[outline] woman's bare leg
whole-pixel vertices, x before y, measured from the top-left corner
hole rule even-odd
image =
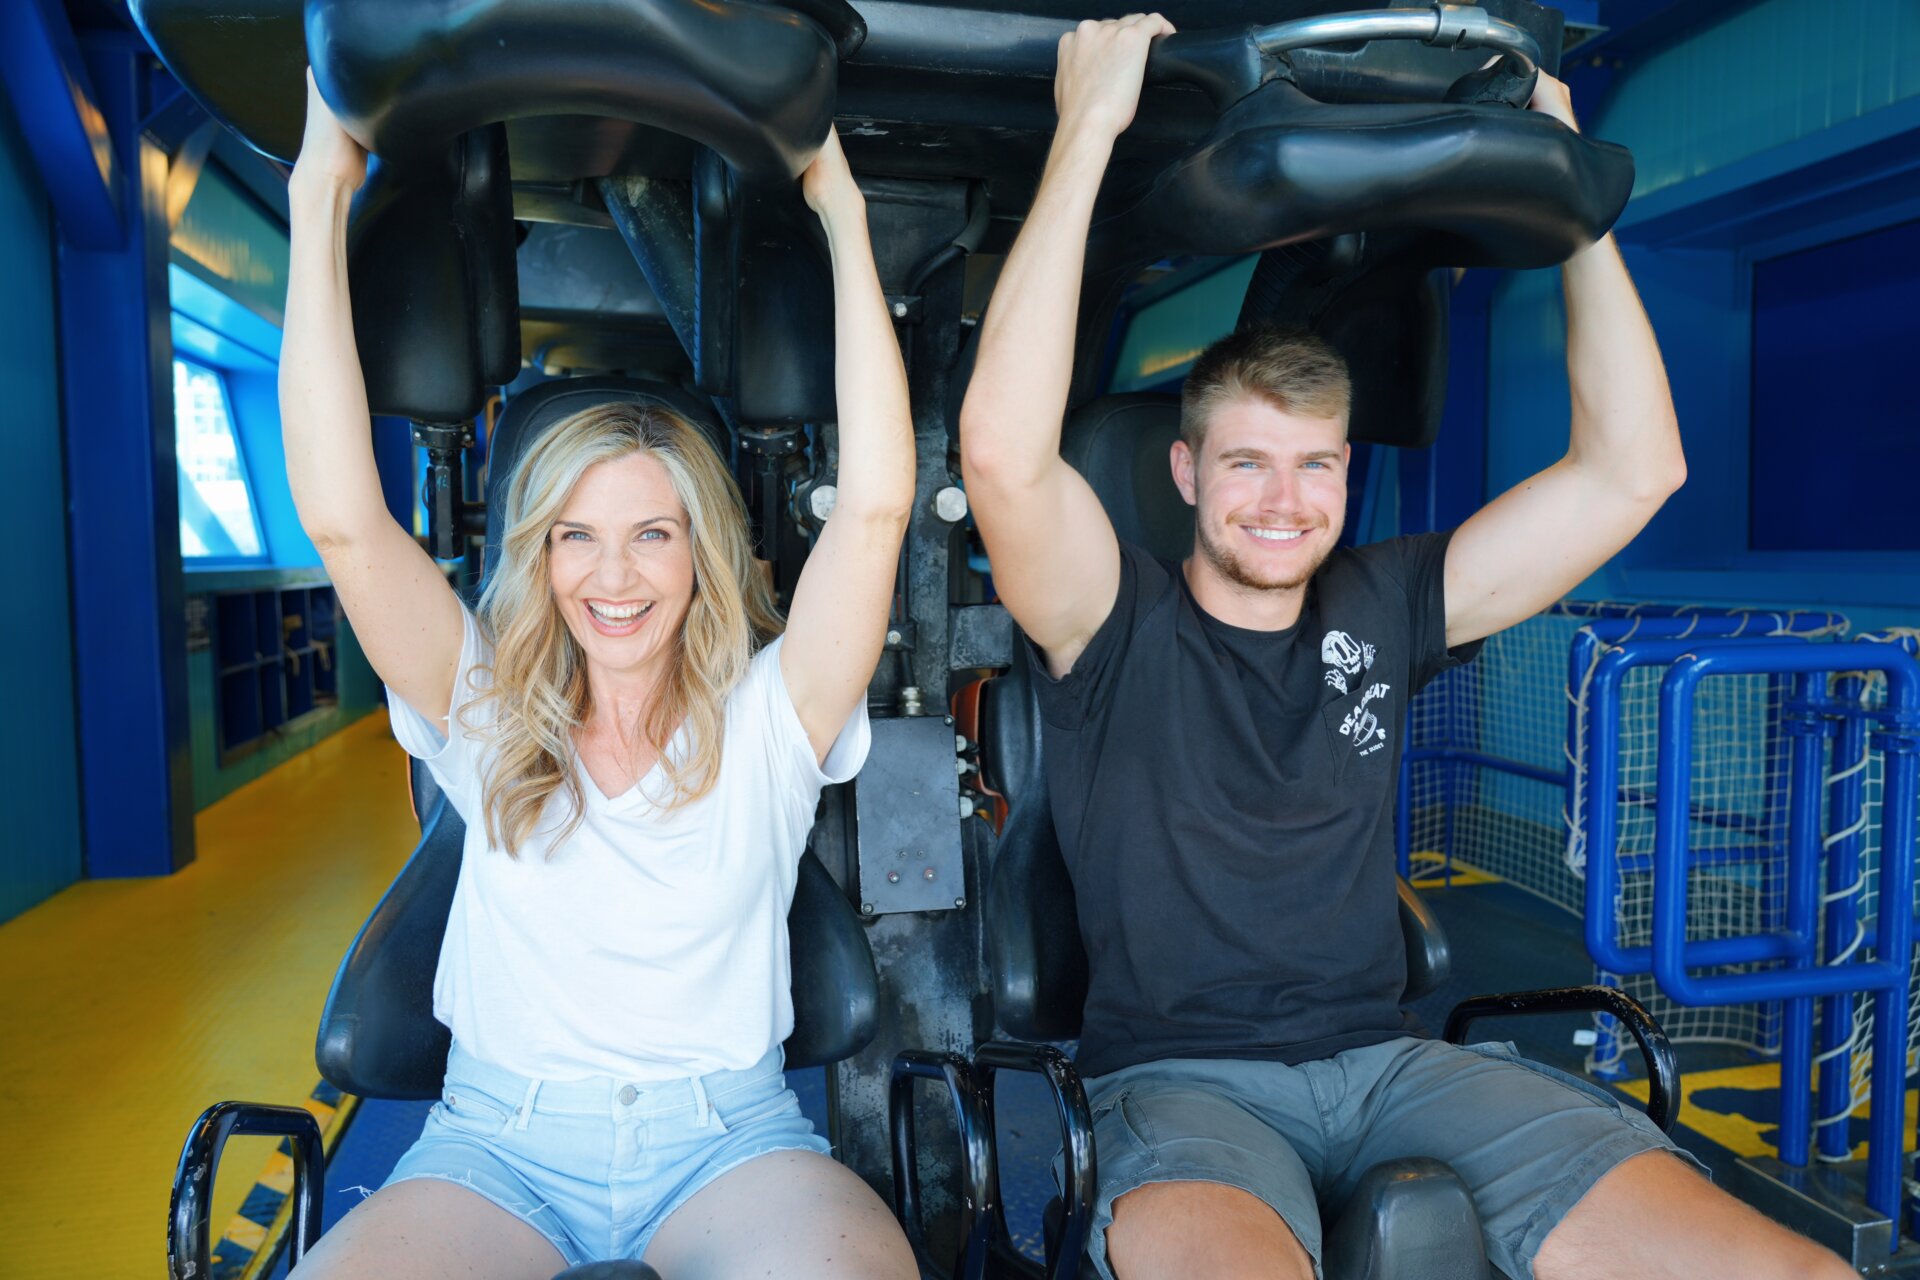
[[[466,1187],[436,1178],[411,1178],[381,1189],[350,1212],[322,1238],[293,1275],[299,1280],[488,1280],[548,1280],[567,1266],[561,1253],[534,1227]]]
[[[916,1280],[918,1273],[906,1238],[885,1204],[859,1177],[827,1156],[808,1151],[781,1151],[758,1157],[719,1177],[671,1214],[649,1243],[644,1260],[669,1280],[729,1280],[772,1273],[791,1280]]]

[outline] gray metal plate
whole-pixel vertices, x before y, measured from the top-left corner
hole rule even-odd
[[[895,913],[953,910],[965,903],[954,732],[950,720],[940,715],[873,721],[871,754],[854,784],[861,912],[868,917]]]

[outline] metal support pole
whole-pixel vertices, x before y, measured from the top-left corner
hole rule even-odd
[[[1827,883],[1823,964],[1832,965],[1848,962],[1864,940],[1864,922],[1858,918],[1864,821],[1864,774],[1868,745],[1868,722],[1861,714],[1842,714],[1832,748],[1828,795],[1829,823],[1836,833],[1826,856]],[[1849,1115],[1852,1108],[1852,1071],[1853,999],[1847,996],[1832,996],[1821,1001],[1816,1154],[1823,1160],[1845,1160],[1851,1153]],[[1834,694],[1843,712],[1862,703],[1865,684],[1857,675],[1838,679]]]

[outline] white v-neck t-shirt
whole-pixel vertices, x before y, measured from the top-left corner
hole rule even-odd
[[[555,847],[552,838],[571,811],[563,793],[553,796],[534,836],[512,858],[488,841],[481,806],[493,703],[468,706],[490,683],[491,646],[465,609],[465,630],[448,733],[388,689],[392,727],[403,748],[424,761],[466,824],[464,854],[434,983],[434,1013],[467,1052],[530,1079],[565,1080],[601,1075],[639,1083],[750,1067],[791,1033],[793,1021],[787,916],[821,788],[851,779],[868,755],[870,732],[864,701],[855,709],[821,767],[786,689],[776,640],[758,652],[726,701],[723,757],[714,787],[696,802],[663,811],[649,797],[668,794],[661,768],[619,797],[605,797],[575,757],[586,812],[580,824]],[[684,729],[667,750],[684,752]]]

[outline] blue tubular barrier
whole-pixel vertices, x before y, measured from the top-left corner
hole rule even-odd
[[[1830,822],[1836,833],[1827,840],[1826,946],[1823,962],[1830,966],[1847,963],[1864,942],[1864,926],[1858,912],[1865,824],[1865,773],[1868,749],[1868,720],[1860,711],[1866,682],[1855,675],[1836,681],[1835,700],[1853,710],[1839,721],[1832,750],[1832,766],[1828,786]],[[1818,1154],[1824,1160],[1844,1160],[1851,1154],[1848,1119],[1852,1108],[1852,1004],[1845,996],[1827,996],[1821,1001],[1816,1132]]]
[[[1811,651],[1819,654],[1837,646],[1811,646],[1794,638],[1726,638],[1709,641],[1678,639],[1635,641],[1630,648],[1612,648],[1599,657],[1588,683],[1588,703],[1592,710],[1586,718],[1587,795],[1613,797],[1618,791],[1619,720],[1617,711],[1620,688],[1628,671],[1637,667],[1670,664],[1705,647],[1746,649],[1762,653]],[[1653,949],[1650,945],[1623,946],[1615,936],[1615,905],[1622,868],[1612,853],[1586,859],[1584,936],[1589,954],[1600,968],[1622,975],[1653,972]],[[1707,966],[1790,959],[1803,944],[1787,938],[1765,935],[1759,937],[1695,941],[1688,956],[1696,964]],[[1613,802],[1585,806],[1589,849],[1611,851],[1617,840],[1618,815]],[[1659,810],[1669,805],[1661,777]]]
[[[1780,1157],[1787,1164],[1805,1164],[1808,1142],[1813,998],[1871,991],[1874,1017],[1866,1200],[1894,1222],[1893,1243],[1897,1248],[1900,1217],[1902,1122],[1914,927],[1912,846],[1920,762],[1920,663],[1896,645],[1870,644],[1745,646],[1721,640],[1676,657],[1661,686],[1653,932],[1653,973],[1668,997],[1682,1004],[1709,1005],[1780,999],[1788,1008],[1782,1058]],[[1689,969],[1719,963],[1705,956],[1710,944],[1687,944],[1686,933],[1690,830],[1690,757],[1696,688],[1709,675],[1776,674],[1797,676],[1797,696],[1788,716],[1795,803],[1790,824],[1786,928],[1774,934],[1725,941],[1779,953],[1789,967],[1744,973],[1695,976]],[[1821,716],[1844,709],[1831,699],[1811,694],[1806,677],[1856,671],[1881,671],[1889,681],[1886,707],[1870,713],[1882,726],[1872,739],[1886,759],[1875,960],[1812,968],[1819,899]]]
[[[1577,631],[1570,646],[1568,669],[1568,822],[1572,833],[1589,832],[1586,798],[1594,793],[1591,785],[1583,784],[1580,767],[1581,750],[1588,737],[1582,714],[1591,719],[1592,700],[1581,696],[1602,654],[1622,644],[1677,639],[1796,639],[1845,627],[1845,616],[1832,612],[1802,611],[1707,614],[1682,610],[1655,611],[1650,605],[1623,617],[1605,613]]]

